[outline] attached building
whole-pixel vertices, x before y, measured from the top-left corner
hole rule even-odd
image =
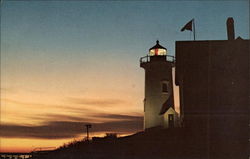
[[[242,38],[233,39],[235,35],[229,35],[229,40],[194,41],[176,41],[176,84],[180,86],[180,98],[181,116],[183,120],[183,126],[198,131],[205,131],[207,135],[204,144],[207,145],[208,158],[247,159],[249,154],[249,108],[250,104],[249,100],[250,96],[249,91],[250,79],[249,81],[250,73],[249,65],[250,57],[250,41],[241,39]],[[227,32],[232,33],[232,31]]]

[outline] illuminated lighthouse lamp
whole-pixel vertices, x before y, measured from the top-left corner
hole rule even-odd
[[[167,49],[160,45],[158,39],[156,42],[156,45],[149,49],[149,55],[152,56],[166,56],[167,54]]]

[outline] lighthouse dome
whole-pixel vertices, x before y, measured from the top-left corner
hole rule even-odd
[[[152,56],[166,56],[167,52],[167,49],[159,44],[159,42],[157,39],[156,44],[156,45],[149,49],[149,55]]]

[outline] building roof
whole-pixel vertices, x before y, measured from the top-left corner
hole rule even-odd
[[[158,39],[156,42],[156,45],[149,49],[149,51],[155,49],[163,49],[168,50],[166,48],[160,45]]]
[[[173,103],[173,96],[171,95],[163,104],[160,112],[159,115],[163,115],[168,109],[172,107],[174,110],[174,105],[170,103]]]

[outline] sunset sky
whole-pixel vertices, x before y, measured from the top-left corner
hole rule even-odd
[[[131,134],[142,130],[143,126],[144,71],[139,65],[139,58],[147,54],[149,48],[153,46],[158,38],[161,45],[168,49],[168,54],[175,55],[175,41],[192,40],[192,35],[190,31],[180,32],[181,28],[194,17],[196,28],[196,40],[227,40],[226,29],[226,20],[229,16],[234,18],[236,37],[240,36],[244,39],[249,39],[249,1],[196,1],[103,1],[26,1],[10,1],[4,0],[1,4],[1,114],[0,151],[31,151],[38,147],[57,147],[74,139],[81,139],[85,137],[84,123],[90,123],[94,126],[90,130],[92,136],[102,136],[107,132],[115,132],[121,135]]]

